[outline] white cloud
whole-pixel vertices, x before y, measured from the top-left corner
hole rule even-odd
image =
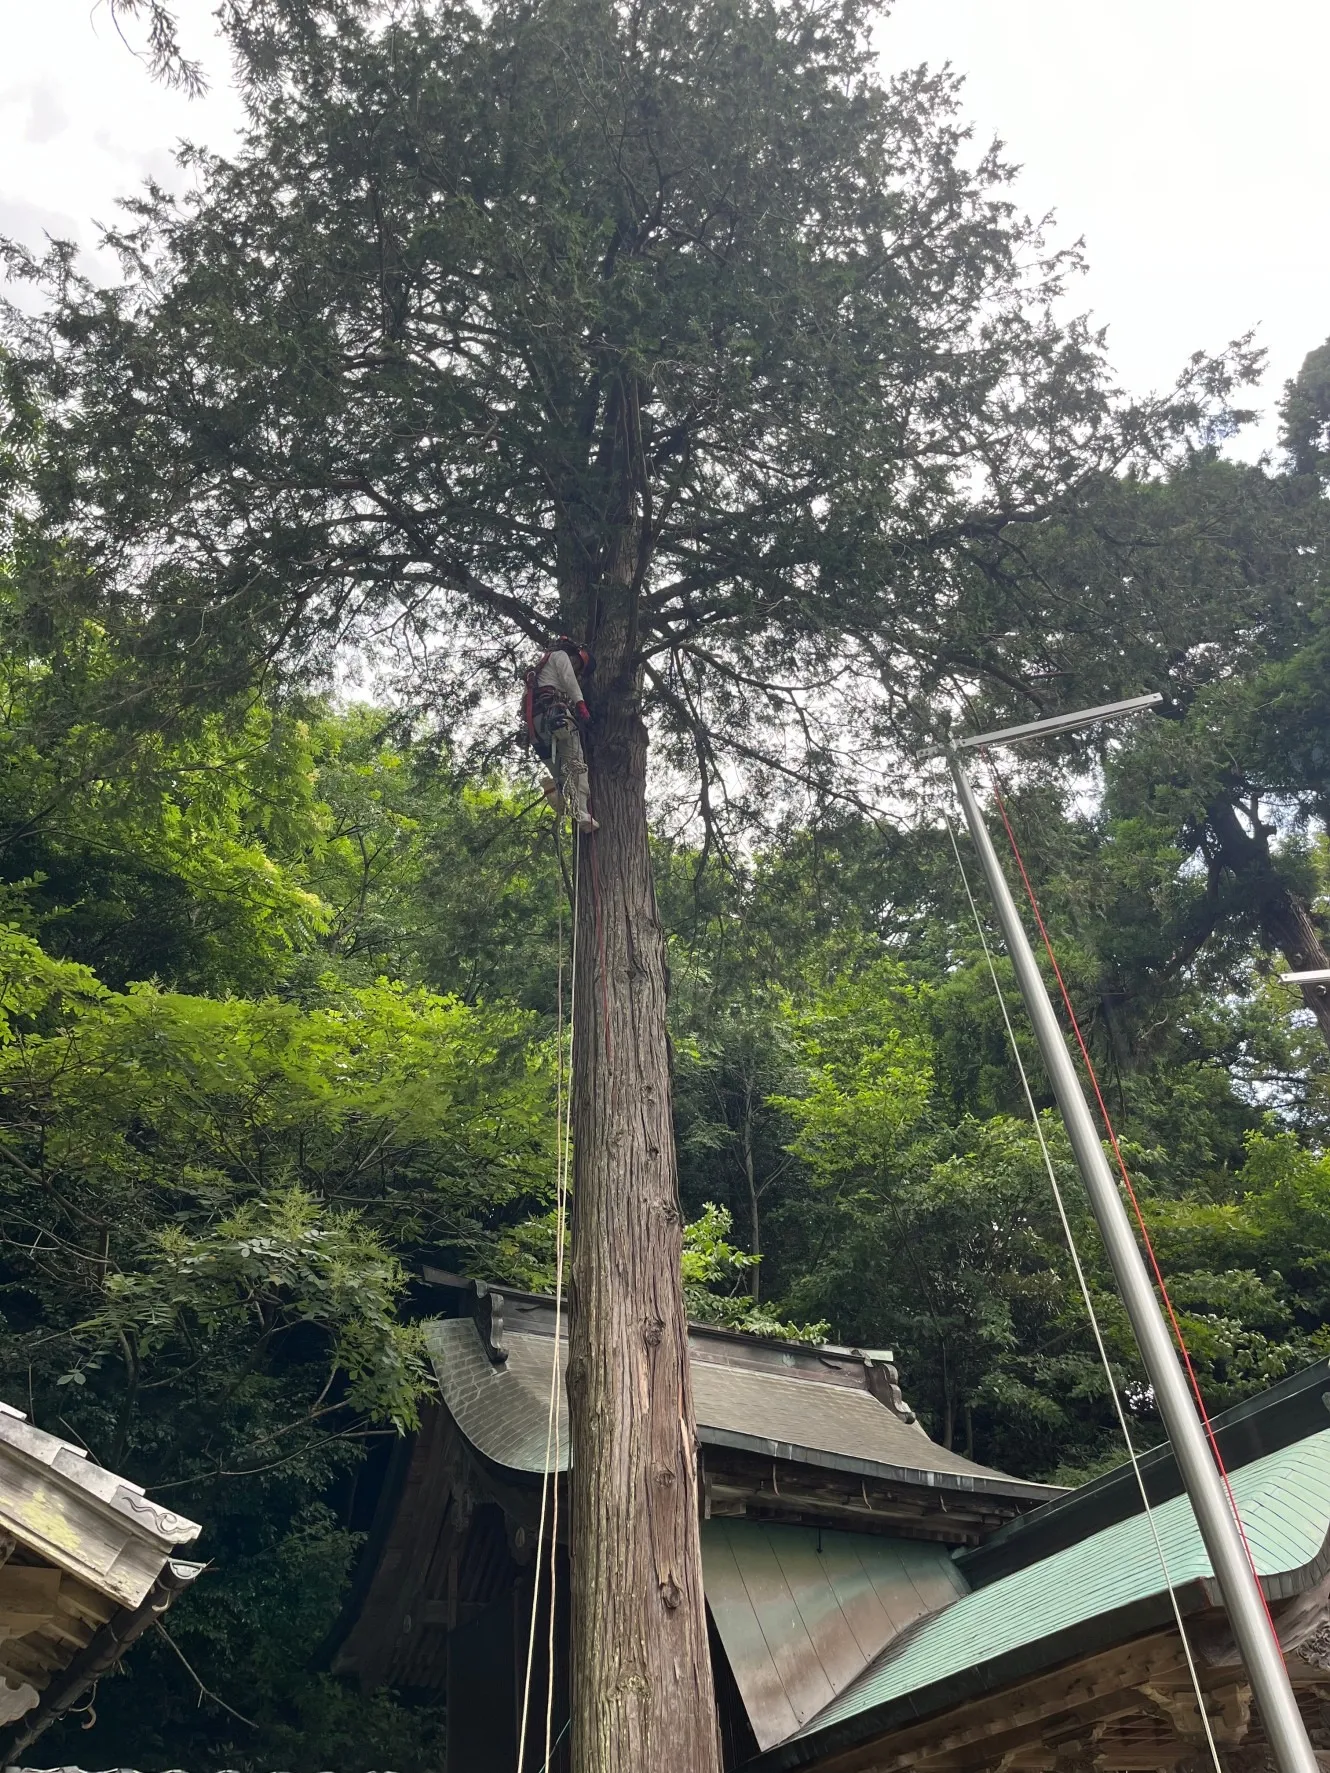
[[[1023,169],[1017,195],[1034,213],[1056,208],[1063,240],[1084,235],[1091,267],[1078,298],[1108,330],[1120,379],[1135,392],[1167,384],[1193,349],[1215,349],[1254,326],[1271,357],[1263,398],[1268,410],[1306,352],[1330,334],[1330,234],[1325,215],[1330,156],[1322,89],[1330,54],[1330,8],[1315,0],[1093,0],[899,0],[880,37],[886,66],[952,62],[966,77],[966,105],[982,138],[999,134]],[[173,147],[184,136],[227,150],[242,116],[211,15],[217,0],[178,0],[186,51],[204,62],[213,90],[193,103],[154,84],[95,0],[0,0],[0,36],[11,86],[0,94],[0,222],[35,247],[52,224],[90,246],[97,236],[92,219],[114,222],[117,202],[150,176],[178,183]],[[1274,441],[1269,415],[1248,448]]]
[[[48,143],[63,133],[69,125],[69,116],[50,83],[42,80],[26,93],[29,109],[28,123],[24,133],[26,142],[39,144]]]
[[[1132,0],[900,0],[882,36],[884,58],[894,66],[950,60],[966,77],[966,105],[982,137],[1000,135],[1022,170],[1018,196],[1035,213],[1056,208],[1063,239],[1085,238],[1090,267],[1080,298],[1109,329],[1109,344],[1119,375],[1134,392],[1165,385],[1193,350],[1216,348],[1255,327],[1271,366],[1260,396],[1268,415],[1249,448],[1273,442],[1276,428],[1270,408],[1306,353],[1330,335],[1330,230],[1326,226],[1330,138],[1324,126],[1324,70],[1330,58],[1330,9],[1313,0]]]
[[[58,230],[89,247],[96,239],[98,224],[117,220],[117,201],[139,189],[147,175],[178,184],[173,152],[182,138],[200,139],[223,149],[232,143],[241,112],[230,78],[228,52],[217,36],[211,14],[216,0],[178,0],[185,51],[203,59],[212,86],[209,95],[194,102],[153,82],[135,50],[132,21],[126,23],[127,46],[105,7],[94,0],[0,0],[0,32],[9,84],[0,95],[0,215],[24,243],[37,248],[53,217],[62,219]]]

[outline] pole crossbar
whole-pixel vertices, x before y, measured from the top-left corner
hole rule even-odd
[[[1330,968],[1287,972],[1280,975],[1281,982],[1294,985],[1323,984],[1330,984]]]
[[[1319,1773],[1319,1765],[1308,1737],[1242,1530],[1212,1454],[1098,1131],[960,754],[961,750],[1075,727],[1156,705],[1162,698],[1152,695],[962,742],[947,753],[958,796],[991,894],[1002,933],[1074,1153],[1239,1648],[1279,1773]]]
[[[954,749],[958,751],[984,749],[1011,744],[1030,738],[1078,730],[1089,725],[1162,705],[1164,698],[1161,693],[1152,693],[1117,702],[956,740]]]

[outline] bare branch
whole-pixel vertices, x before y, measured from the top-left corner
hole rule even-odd
[[[209,88],[200,63],[187,57],[181,48],[176,17],[163,0],[105,0],[120,38],[138,59],[145,61],[151,75],[169,88],[184,91],[189,98],[201,97]],[[148,30],[148,47],[146,55],[130,43],[122,28],[121,19],[146,20]]]

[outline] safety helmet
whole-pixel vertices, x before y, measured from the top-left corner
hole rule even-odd
[[[589,649],[567,636],[560,636],[556,645],[571,656],[580,674],[591,671],[594,667],[594,659]]]

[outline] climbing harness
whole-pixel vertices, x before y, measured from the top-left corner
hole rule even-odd
[[[546,650],[524,674],[520,726],[521,741],[544,761],[548,761],[551,753],[547,735],[548,730],[565,726],[573,716],[553,685],[542,685],[538,682],[540,673],[556,651],[575,651],[583,673],[593,669],[592,656],[588,649],[562,635],[555,646]]]
[[[551,656],[550,648],[524,673],[521,709],[520,735],[522,742],[543,761],[550,761],[551,747],[542,729],[547,728],[556,694],[552,687],[539,685],[538,676]]]
[[[590,807],[589,778],[582,741],[582,730],[590,716],[573,661],[586,674],[594,667],[588,650],[565,638],[541,655],[525,674],[521,709],[520,744],[547,764],[553,774],[544,782],[544,792],[557,813],[562,813],[565,799],[570,802],[578,831],[589,832],[598,828]]]

